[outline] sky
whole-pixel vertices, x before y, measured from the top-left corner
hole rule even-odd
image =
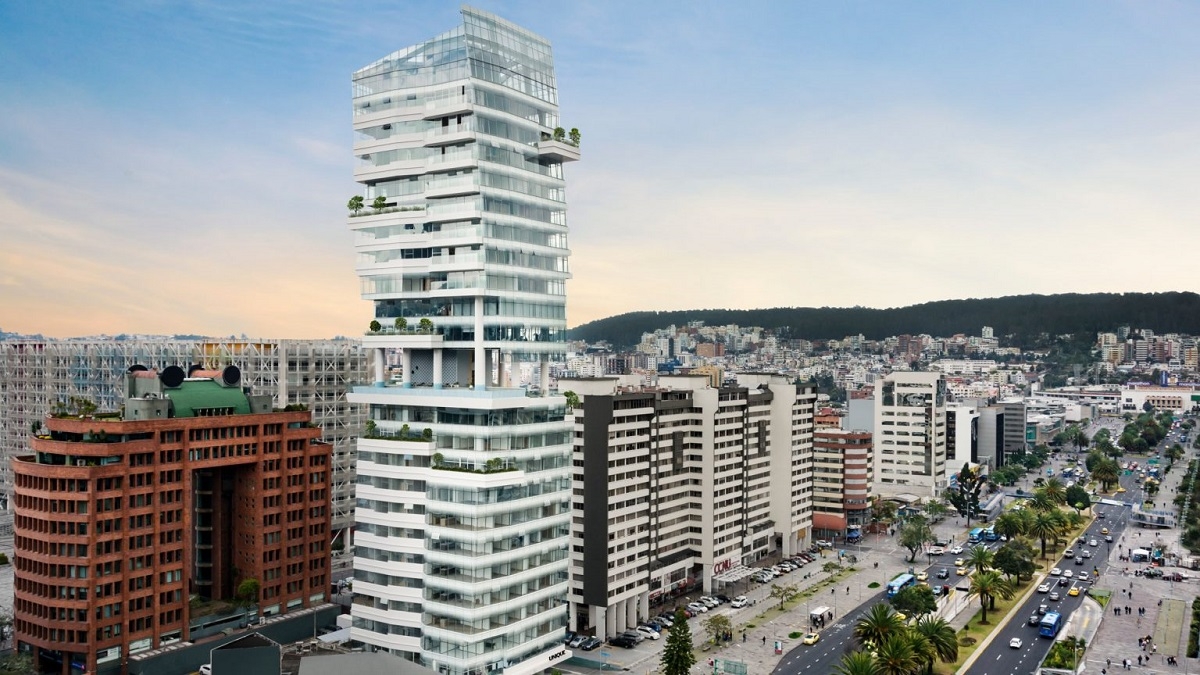
[[[581,129],[583,160],[566,166],[572,278],[567,287],[570,326],[629,311],[794,306],[895,307],[936,300],[1035,293],[1197,291],[1192,261],[1200,232],[1200,3],[1159,1],[867,2],[660,2],[601,0],[557,3],[478,0],[474,3],[546,37],[553,44],[563,127]],[[386,2],[114,0],[104,2],[0,0],[0,330],[58,337],[126,333],[303,338],[361,334],[373,313],[359,293],[345,203],[354,194],[350,73],[392,52],[460,24],[458,3],[424,0]]]

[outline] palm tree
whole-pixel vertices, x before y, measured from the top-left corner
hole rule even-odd
[[[1120,468],[1115,461],[1109,458],[1097,463],[1092,472],[1092,477],[1101,482],[1104,491],[1108,491],[1111,485],[1119,481]]]
[[[890,607],[883,603],[877,603],[854,626],[853,633],[856,640],[861,644],[869,643],[880,646],[886,638],[901,633],[904,629],[904,624]]]
[[[966,561],[969,567],[974,567],[977,573],[985,571],[991,568],[994,561],[994,552],[981,545],[970,548]]]
[[[958,644],[955,632],[952,626],[942,618],[923,617],[910,627],[911,632],[921,635],[932,649],[933,657],[945,663],[952,663],[958,659]],[[933,671],[933,659],[929,659],[925,664],[925,674],[931,675]]]
[[[893,634],[882,642],[877,644],[875,660],[880,675],[910,675],[920,666],[921,661],[914,647],[914,642],[905,634]]]
[[[1012,583],[995,571],[990,570],[976,574],[971,577],[971,584],[969,592],[980,596],[982,613],[981,624],[987,625],[987,612],[989,608],[994,609],[994,603],[997,596],[1007,599],[1013,597],[1015,590]]]
[[[1006,511],[997,517],[993,525],[994,531],[998,534],[1012,539],[1019,535],[1024,534],[1024,524],[1020,515],[1023,511]]]
[[[1033,493],[1028,502],[1029,507],[1037,511],[1043,512],[1050,511],[1056,508],[1057,504],[1050,496],[1045,488],[1037,488]]]
[[[854,651],[845,655],[839,664],[834,666],[833,671],[836,675],[880,675],[880,671],[876,665],[875,659],[868,651]]]
[[[1040,540],[1041,548],[1041,558],[1046,559],[1046,545],[1047,541],[1055,537],[1060,530],[1060,520],[1057,516],[1057,512],[1039,511],[1034,514],[1027,533],[1031,536]]]
[[[1048,497],[1056,504],[1065,504],[1066,485],[1058,477],[1052,477],[1047,480],[1043,489]]]

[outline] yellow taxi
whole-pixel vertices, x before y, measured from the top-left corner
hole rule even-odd
[[[954,563],[957,567],[961,567],[965,565],[965,559],[961,557],[957,558]]]
[[[968,568],[964,566],[959,566],[956,571],[959,576],[963,576],[967,575],[968,571]]]
[[[907,615],[901,612],[895,612],[895,616],[898,620],[902,622],[907,620]]]
[[[1101,534],[1103,535],[1107,535],[1110,533],[1108,527],[1107,529],[1106,527],[1101,529]]]
[[[1123,487],[1118,487],[1118,490],[1117,488],[1116,493],[1120,494],[1121,493],[1125,493],[1126,491],[1127,490]]]
[[[817,643],[819,639],[819,633],[808,633],[803,636],[802,643],[805,645],[813,645]]]
[[[1079,587],[1073,586],[1068,590],[1068,595],[1073,597],[1079,595],[1080,593]]]
[[[916,579],[922,582],[927,581],[929,576],[927,571],[921,571],[916,574]]]

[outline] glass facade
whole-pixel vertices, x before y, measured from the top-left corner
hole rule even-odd
[[[570,511],[571,431],[563,398],[549,390],[548,362],[565,356],[565,282],[569,277],[563,153],[543,150],[558,125],[557,94],[549,42],[487,12],[464,7],[462,25],[425,42],[395,52],[353,74],[355,179],[362,185],[363,208],[350,216],[363,298],[371,300],[380,329],[363,340],[375,358],[374,386],[356,387],[349,400],[368,406],[373,429],[359,444],[353,638],[452,675],[541,672],[559,655],[566,616]]]

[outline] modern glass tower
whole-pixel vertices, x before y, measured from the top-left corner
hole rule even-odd
[[[364,206],[350,217],[363,296],[374,303],[376,322],[363,341],[374,357],[374,384],[354,388],[349,400],[369,406],[367,433],[358,446],[353,638],[452,674],[536,674],[567,659],[561,644],[567,609],[571,436],[564,397],[549,392],[548,361],[565,353],[565,282],[569,278],[563,163],[578,159],[578,137],[558,130],[557,93],[549,42],[487,12],[464,7],[462,26],[389,55],[353,74],[354,149]]]

